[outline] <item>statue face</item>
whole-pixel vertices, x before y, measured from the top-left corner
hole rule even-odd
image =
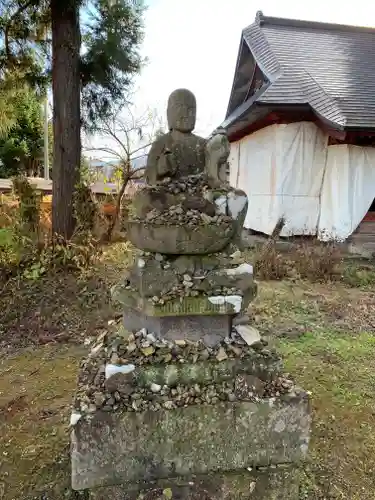
[[[171,94],[168,101],[168,107],[167,111],[168,125],[170,130],[177,130],[183,132],[191,132],[194,130],[196,119],[196,100],[194,94],[188,90],[184,89],[178,89]]]

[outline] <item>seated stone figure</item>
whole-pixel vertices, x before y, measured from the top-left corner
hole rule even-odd
[[[217,129],[208,140],[206,146],[205,170],[210,188],[208,199],[210,200],[215,199],[215,203],[222,212],[230,216],[235,222],[235,232],[232,242],[240,248],[242,245],[241,235],[248,208],[248,198],[244,191],[231,187],[227,178],[227,172],[229,168],[228,160],[230,152],[230,145],[225,129]]]
[[[146,173],[147,186],[137,193],[133,199],[134,219],[127,224],[128,237],[136,247],[149,251],[156,251],[167,254],[203,254],[222,250],[231,242],[238,244],[247,208],[247,197],[244,192],[231,188],[226,179],[230,146],[225,130],[220,129],[214,132],[208,141],[193,134],[196,115],[196,103],[194,95],[188,90],[180,89],[173,92],[169,98],[167,114],[170,132],[157,139],[152,146],[148,158]]]
[[[146,170],[146,180],[149,185],[153,185],[157,184],[166,177],[183,177],[203,172],[205,164],[205,150],[206,140],[192,133],[195,127],[196,117],[196,101],[195,97],[189,90],[183,89],[176,89],[170,96],[168,102],[167,115],[169,131],[154,142],[148,155]]]
[[[225,129],[216,129],[207,142],[205,152],[205,170],[212,186],[228,185],[227,170],[229,166],[228,159],[230,152],[230,145]]]

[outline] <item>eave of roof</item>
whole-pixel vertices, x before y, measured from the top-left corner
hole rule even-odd
[[[292,26],[300,28],[308,28],[333,31],[338,30],[336,31],[358,32],[375,34],[375,28],[369,27],[349,25],[340,24],[336,23],[331,23],[285,18],[276,17],[268,16],[264,16],[262,12],[258,11],[256,16],[256,20],[260,26],[267,24],[277,25],[282,26]]]
[[[314,29],[352,33],[368,33],[374,36],[374,48],[375,46],[375,29],[371,28],[279,18],[263,16],[262,12],[258,12],[254,23],[243,30],[241,40],[240,49],[245,42],[256,62],[268,81],[253,97],[230,111],[230,104],[234,97],[236,90],[235,86],[240,56],[240,50],[238,55],[235,75],[226,118],[221,126],[228,130],[247,115],[247,123],[251,122],[251,114],[255,120],[259,112],[257,108],[264,105],[271,108],[287,104],[293,105],[297,104],[310,106],[313,112],[333,128],[352,130],[375,129],[375,123],[361,122],[361,117],[356,117],[350,122],[341,106],[341,102],[325,90],[314,77],[314,76],[301,65],[288,66],[280,63],[262,28],[267,25],[292,27],[303,29]]]

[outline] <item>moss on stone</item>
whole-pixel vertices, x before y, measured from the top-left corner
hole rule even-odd
[[[298,463],[305,458],[310,430],[310,411],[308,397],[302,391],[295,396],[257,402],[219,403],[213,405],[191,406],[169,410],[116,413],[98,412],[89,419],[81,418],[72,431],[72,484],[75,489],[93,488],[121,483],[153,480],[191,474],[206,474],[211,472],[243,469],[250,466],[266,466],[270,464]]]
[[[259,354],[254,351],[254,354],[245,358],[237,359],[230,359],[218,362],[216,360],[182,364],[150,365],[152,366],[145,365],[135,370],[135,376],[137,383],[141,386],[148,386],[153,383],[163,385],[174,386],[179,384],[188,385],[198,384],[205,385],[211,384],[233,379],[237,374],[251,374],[265,381],[271,380],[281,373],[282,365],[281,359],[277,355],[266,357]]]
[[[169,300],[164,304],[153,304],[152,300],[147,300],[141,296],[138,292],[128,290],[121,286],[113,287],[112,294],[113,299],[119,302],[125,307],[129,307],[145,314],[145,315],[157,317],[174,316],[209,315],[222,315],[235,314],[236,312],[233,304],[228,302],[222,305],[212,303],[207,295],[203,295],[196,297],[183,297],[176,299]]]
[[[300,471],[291,465],[283,468],[267,469],[262,471],[256,470],[250,471],[246,469],[234,472],[212,473],[205,475],[178,477],[166,480],[162,479],[150,484],[126,485],[94,489],[89,497],[93,500],[106,500],[110,498],[114,500],[138,500],[142,498],[146,500],[166,500],[167,496],[163,496],[163,492],[168,491],[172,493],[172,499],[182,498],[189,500],[298,500],[299,482]]]

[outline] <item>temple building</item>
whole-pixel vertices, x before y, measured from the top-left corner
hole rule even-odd
[[[286,222],[282,235],[317,235],[321,240],[334,239],[361,238],[365,241],[375,240],[375,29],[269,17],[258,12],[254,23],[243,30],[238,53],[234,78],[225,120],[221,126],[227,130],[231,144],[231,158],[230,181],[233,186],[243,189],[248,194],[249,204],[245,227],[266,234],[271,234],[279,218],[284,215]]]

